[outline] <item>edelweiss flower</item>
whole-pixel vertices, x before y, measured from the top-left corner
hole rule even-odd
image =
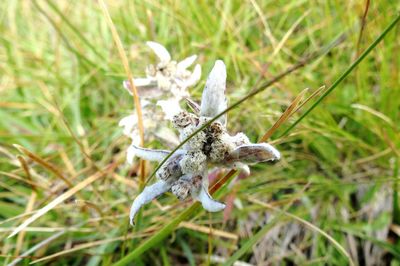
[[[158,181],[144,189],[133,202],[130,213],[131,225],[136,214],[143,205],[169,190],[181,200],[186,199],[189,195],[194,199],[201,202],[204,209],[211,212],[219,211],[225,208],[225,204],[215,201],[208,192],[208,185],[207,165],[211,164],[222,167],[248,169],[248,165],[266,161],[272,161],[280,159],[280,152],[267,143],[252,144],[244,133],[239,133],[233,136],[229,135],[226,129],[226,115],[224,115],[196,135],[187,142],[165,162],[156,174]],[[194,114],[183,111],[173,117],[173,126],[180,132],[180,141],[182,141],[212,118],[227,108],[227,101],[225,96],[226,78],[226,69],[223,61],[217,60],[208,78],[203,92],[201,106],[197,106],[193,101],[189,104],[198,114]],[[168,155],[170,151],[145,149],[132,145],[132,149],[137,156],[145,160],[156,161],[161,161]]]
[[[142,114],[143,124],[145,125],[147,134],[146,137],[157,138],[161,140],[169,146],[174,146],[179,144],[179,140],[176,134],[168,127],[164,121],[163,114],[158,110],[157,106],[152,104],[145,100],[141,100],[142,104]],[[123,128],[123,134],[130,138],[132,142],[132,145],[139,145],[140,141],[140,137],[138,125],[137,114],[132,114],[123,118],[119,122],[119,126]],[[132,165],[135,157],[135,150],[130,146],[127,150],[127,162]]]
[[[156,103],[163,109],[167,119],[171,119],[176,114],[181,111],[179,106],[179,102],[182,98],[190,96],[187,89],[195,85],[199,80],[201,76],[201,67],[197,63],[192,72],[187,69],[193,64],[197,57],[195,54],[179,62],[172,60],[170,54],[165,47],[158,43],[149,41],[146,44],[151,48],[160,60],[157,65],[149,65],[146,70],[147,77],[134,79],[134,83],[138,90],[141,98],[150,98],[154,99],[167,96],[165,100],[160,100]],[[129,81],[124,81],[124,87],[132,94]]]
[[[177,137],[161,122],[165,119],[170,120],[181,111],[180,102],[182,98],[189,96],[187,89],[195,84],[199,81],[201,74],[201,68],[198,63],[192,72],[187,69],[196,61],[197,56],[193,55],[179,62],[173,61],[168,51],[160,44],[148,41],[147,45],[153,50],[160,60],[156,66],[150,65],[146,70],[147,74],[147,78],[136,78],[134,82],[140,96],[142,109],[143,121],[146,127],[146,131],[154,135],[171,144],[177,144]],[[132,114],[120,120],[119,125],[124,128],[123,133],[132,139],[132,145],[138,145],[140,140],[136,114]],[[133,149],[129,148],[127,154],[127,160],[131,165],[136,154]],[[123,82],[124,87],[132,96],[132,91],[128,81]],[[158,110],[157,106],[162,107],[163,115]]]

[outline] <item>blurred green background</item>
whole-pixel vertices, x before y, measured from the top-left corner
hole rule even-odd
[[[126,76],[107,21],[97,1],[49,1],[10,0],[0,2],[0,262],[4,265],[14,262],[19,266],[43,258],[37,265],[110,265],[141,246],[147,238],[156,234],[189,206],[190,202],[181,203],[172,195],[165,195],[147,206],[142,214],[140,226],[128,227],[128,213],[131,202],[138,193],[137,165],[131,167],[125,163],[125,152],[130,142],[122,133],[117,121],[133,111],[133,101],[121,87]],[[236,265],[347,265],[349,260],[318,228],[336,240],[357,265],[400,265],[400,212],[398,191],[400,144],[399,132],[400,94],[400,29],[397,25],[372,52],[332,94],[286,136],[277,138],[302,113],[302,109],[278,129],[271,140],[282,153],[282,160],[275,165],[263,164],[252,167],[252,176],[225,185],[218,200],[230,203],[231,210],[211,214],[201,211],[189,218],[163,240],[153,245],[129,265],[220,265],[240,248],[244,251]],[[201,83],[191,89],[192,99],[199,101],[206,77],[217,58],[225,61],[228,73],[227,94],[230,104],[247,95],[254,86],[273,77],[298,61],[306,54],[319,50],[343,34],[347,37],[335,48],[228,113],[230,133],[244,131],[254,142],[263,135],[304,88],[310,88],[309,95],[323,85],[330,86],[398,14],[399,4],[395,1],[255,1],[148,1],[105,1],[126,50],[133,76],[142,77],[146,66],[156,60],[145,43],[148,39],[165,45],[176,60],[196,53],[203,70]],[[18,226],[36,211],[78,183],[101,173],[111,164],[116,167],[46,213],[16,236],[5,238]],[[289,212],[292,216],[268,208],[264,203]],[[164,147],[162,143],[152,141],[146,147]],[[148,164],[150,170],[156,166]]]

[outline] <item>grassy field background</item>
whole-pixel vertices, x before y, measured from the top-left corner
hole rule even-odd
[[[400,265],[400,209],[399,204],[400,116],[400,27],[396,26],[359,66],[323,101],[287,135],[279,137],[317,98],[312,99],[273,134],[270,140],[282,153],[282,160],[275,165],[261,164],[254,166],[250,177],[225,184],[217,197],[233,208],[223,213],[191,212],[178,227],[167,231],[169,223],[193,207],[191,202],[180,202],[171,194],[165,195],[148,205],[142,213],[139,226],[129,227],[128,215],[130,204],[139,191],[137,167],[125,164],[125,152],[130,142],[122,133],[117,121],[133,111],[133,101],[121,87],[126,75],[107,21],[97,1],[23,1],[0,1],[0,264],[28,265],[30,261],[38,265],[110,265],[128,256],[130,265],[220,265],[233,255],[238,265]],[[269,129],[302,90],[309,88],[308,96],[323,86],[329,87],[373,41],[398,14],[399,4],[394,1],[215,1],[105,1],[127,54],[134,77],[143,77],[145,66],[156,60],[144,42],[151,40],[161,43],[169,49],[174,58],[180,59],[198,53],[203,72],[201,82],[191,90],[192,98],[199,102],[207,74],[217,59],[223,59],[228,70],[227,95],[231,104],[247,95],[254,87],[282,72],[308,54],[325,47],[342,35],[341,41],[336,47],[228,113],[230,133],[244,131],[254,143]],[[18,235],[7,238],[17,226],[65,192],[72,194],[53,206]],[[152,141],[146,147],[166,147],[163,143]],[[147,164],[148,173],[157,165]],[[134,252],[142,248],[143,252],[136,256]],[[151,236],[158,241],[146,242]],[[159,232],[167,232],[163,238]]]

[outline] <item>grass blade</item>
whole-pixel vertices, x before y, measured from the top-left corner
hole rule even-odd
[[[280,137],[287,135],[296,125],[300,122],[314,109],[318,106],[320,102],[332,92],[358,65],[358,64],[362,62],[369,53],[376,47],[393,28],[399,22],[400,18],[400,13],[393,20],[383,31],[375,40],[349,67],[332,85],[332,86],[325,91],[321,96],[321,97],[317,99],[315,103],[290,126]]]
[[[108,8],[103,0],[99,0],[99,3],[102,10],[109,26],[121,60],[125,71],[132,89],[135,108],[137,113],[139,133],[140,137],[140,144],[143,148],[144,144],[144,128],[143,124],[142,111],[139,97],[132,73],[130,69],[128,59],[124,49],[120,38],[117,30],[108,11]],[[140,167],[141,171],[140,180],[140,185],[143,186],[145,182],[145,166],[144,162],[140,159]]]
[[[67,187],[72,187],[73,185],[58,169],[57,167],[47,162],[43,159],[37,155],[28,150],[20,145],[16,144],[12,145],[17,148],[20,152],[24,154],[37,163],[42,166],[46,169],[53,173],[53,174],[63,181],[69,186]]]
[[[181,221],[185,220],[199,209],[200,204],[196,202],[196,203],[184,211],[178,216],[165,226],[158,232],[152,236],[143,243],[136,248],[131,252],[113,265],[118,266],[130,265],[131,262],[152,247],[161,241],[177,228]]]
[[[100,58],[103,62],[107,61],[105,57],[98,51],[83,34],[81,34],[80,30],[74,26],[57,6],[53,1],[51,1],[47,0],[46,2],[50,8],[60,16],[60,17],[66,24],[78,37],[82,42],[92,50],[94,54]]]
[[[280,126],[296,111],[298,110],[297,106],[298,107],[308,89],[306,88],[298,95],[285,111],[275,123],[264,135],[259,141],[259,142],[263,142],[267,141]]]
[[[284,214],[292,205],[295,201],[297,199],[302,196],[303,192],[306,190],[309,185],[309,183],[308,182],[298,194],[291,199],[281,212],[270,221],[263,226],[258,232],[246,241],[241,248],[234,253],[223,265],[225,266],[227,265],[231,265],[236,261],[250,249],[254,246],[253,245],[257,243],[259,239],[261,239],[280,219]]]
[[[103,0],[98,0],[107,22],[110,29],[119,54],[121,60],[123,64],[124,69],[127,75],[132,88],[133,96],[138,118],[138,123],[141,141],[141,145],[144,146],[144,129],[143,125],[142,112],[138,94],[137,89],[135,85],[132,73],[129,67],[129,62],[117,30],[108,11],[108,8]]]
[[[14,256],[18,256],[19,254],[22,249],[25,233],[23,230],[18,236],[14,253]],[[32,211],[34,207],[34,205],[36,201],[37,195],[36,191],[33,190],[29,199],[28,202],[25,212],[26,213],[28,213]]]
[[[301,218],[286,211],[282,210],[279,209],[267,203],[262,202],[257,199],[250,197],[249,196],[249,200],[260,205],[279,213],[283,213],[286,216],[301,223],[312,230],[322,235],[326,238],[336,247],[338,251],[344,255],[348,260],[350,265],[355,265],[350,256],[343,246],[338,243],[334,238],[324,231],[318,227],[311,223]]]
[[[35,245],[22,254],[17,258],[7,265],[8,266],[13,266],[18,265],[19,262],[30,255],[31,254],[47,245],[51,242],[55,240],[60,237],[66,233],[66,230],[63,230],[49,237]]]
[[[331,92],[348,76],[351,72],[376,46],[385,36],[396,24],[400,19],[400,15],[398,15],[381,34],[366,50],[348,69],[344,72],[324,94],[293,124],[282,134],[282,136],[286,135],[293,128],[307,115]],[[231,265],[237,260],[261,238],[271,227],[276,219],[282,215],[286,214],[286,210],[284,210],[272,221],[266,225],[252,237],[237,251],[230,258],[224,265]],[[324,234],[329,240],[335,244],[336,248],[349,259],[349,264],[354,265],[349,254],[334,239]],[[310,226],[309,222],[306,226]]]
[[[92,183],[105,175],[108,171],[112,171],[117,165],[117,164],[107,166],[106,171],[100,171],[95,174],[90,176],[67,191],[56,198],[33,215],[27,219],[14,230],[8,237],[8,238],[12,237],[17,234],[25,228],[30,224],[49,211],[56,206],[72,196],[79,191]]]

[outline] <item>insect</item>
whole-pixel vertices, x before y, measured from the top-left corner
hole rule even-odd
[[[224,204],[213,199],[208,192],[208,180],[207,167],[211,165],[234,169],[241,169],[249,173],[249,165],[261,162],[280,160],[280,152],[268,143],[252,144],[243,132],[232,136],[226,130],[227,116],[223,115],[190,139],[165,162],[156,173],[158,181],[144,189],[135,199],[131,207],[130,216],[130,221],[132,225],[134,218],[141,207],[155,198],[168,191],[172,192],[178,199],[183,200],[190,196],[201,203],[204,209],[211,212],[216,212],[226,208]],[[178,130],[180,141],[184,140],[214,117],[227,108],[227,100],[225,96],[226,80],[226,67],[222,60],[217,60],[208,77],[202,96],[200,107],[194,101],[190,102],[191,107],[197,114],[182,111],[175,115],[172,120],[173,127]],[[147,149],[132,145],[131,150],[139,157],[145,160],[156,161],[161,161],[171,152],[164,150],[157,150]]]

